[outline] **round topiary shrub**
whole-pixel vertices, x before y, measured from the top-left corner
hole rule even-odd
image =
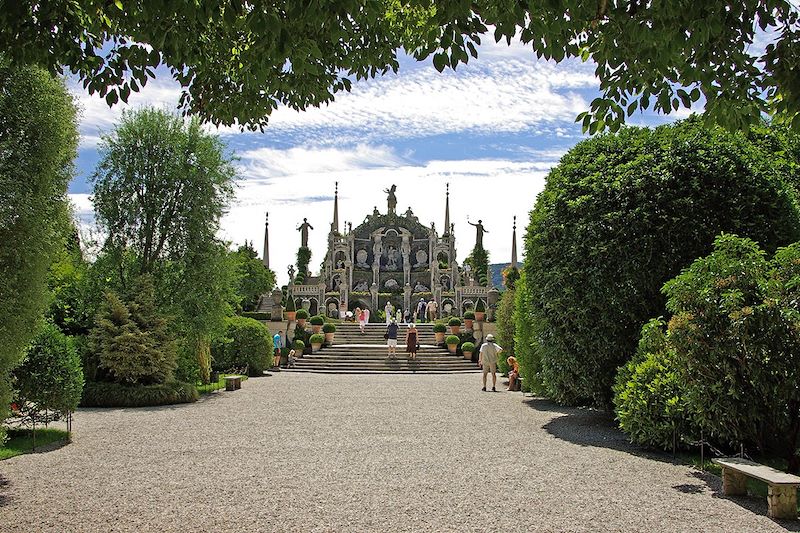
[[[84,407],[140,407],[188,403],[196,401],[199,397],[197,390],[193,384],[172,381],[163,384],[145,385],[129,385],[105,382],[87,382],[84,388],[81,404]]]
[[[463,314],[463,318],[466,320],[474,320],[475,318],[475,313],[471,311],[467,311]]]
[[[461,326],[462,323],[460,318],[456,317],[454,317],[449,319],[448,324],[450,326]]]
[[[665,314],[665,300],[660,287],[698,257],[709,254],[714,238],[722,232],[734,232],[755,239],[769,251],[800,239],[800,219],[792,192],[773,169],[771,157],[740,134],[702,127],[700,119],[692,119],[655,129],[627,128],[617,134],[600,135],[577,144],[550,173],[544,190],[538,197],[526,235],[526,287],[541,360],[541,377],[547,395],[561,403],[609,405],[616,369],[633,356],[641,328],[650,318]]]
[[[81,397],[84,381],[80,358],[70,338],[66,337],[54,324],[46,324],[28,347],[21,363],[12,373],[15,384],[15,402],[21,405],[25,404],[32,410],[31,417],[44,410],[66,414],[73,412],[77,407]]]
[[[474,352],[475,348],[475,344],[471,342],[464,342],[461,346],[461,351],[463,352],[467,352],[471,353]]]
[[[318,326],[322,326],[324,323],[324,317],[319,315],[316,315],[310,318],[310,324],[313,325]]]
[[[269,329],[261,323],[253,319],[237,316],[226,318],[225,337],[212,343],[213,369],[221,371],[246,368],[248,375],[254,376],[262,375],[263,371],[271,367],[273,354],[273,341]]]
[[[322,328],[323,333],[332,333],[336,332],[336,326],[332,323],[325,323]]]
[[[324,335],[317,333],[319,334],[315,334],[311,335],[310,339],[310,343],[313,344],[320,344],[324,343]]]
[[[458,345],[460,341],[459,337],[455,335],[448,335],[445,340],[446,345]]]
[[[299,352],[302,353],[305,348],[305,343],[301,340],[295,340],[294,343],[294,349]]]
[[[442,323],[438,322],[434,324],[433,328],[433,332],[436,333],[445,333],[447,330],[447,326]]]
[[[306,320],[309,319],[309,314],[307,310],[302,308],[298,310],[297,309],[296,316],[295,314],[296,319],[302,319]]]

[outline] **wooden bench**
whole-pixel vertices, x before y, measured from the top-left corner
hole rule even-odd
[[[227,376],[224,378],[226,391],[233,391],[241,388],[241,380],[242,376],[238,375],[233,375],[231,376]]]
[[[741,495],[747,493],[746,481],[748,477],[755,478],[768,484],[768,517],[775,519],[797,519],[797,490],[800,485],[800,477],[777,470],[773,468],[740,458],[719,458],[712,461],[722,467],[723,491],[724,495]]]

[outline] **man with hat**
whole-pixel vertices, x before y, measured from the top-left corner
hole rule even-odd
[[[482,391],[486,391],[487,373],[492,372],[492,391],[496,393],[496,377],[498,354],[503,351],[503,348],[494,343],[494,337],[491,333],[486,336],[486,342],[480,347],[478,366],[482,366],[482,371],[483,386]]]

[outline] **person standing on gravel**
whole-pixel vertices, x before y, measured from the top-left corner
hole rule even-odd
[[[394,359],[396,355],[397,338],[399,327],[393,317],[390,322],[387,326],[385,337],[387,341],[388,353],[388,358]]]
[[[487,373],[492,372],[492,391],[496,393],[496,375],[498,354],[503,351],[503,348],[494,343],[494,337],[491,333],[486,336],[486,342],[481,346],[479,354],[479,365],[482,366],[482,374],[483,386],[482,391],[486,391]]]
[[[274,353],[274,361],[276,362],[276,366],[278,366],[280,359],[281,355],[281,351],[284,346],[283,337],[283,331],[279,330],[273,337]]]

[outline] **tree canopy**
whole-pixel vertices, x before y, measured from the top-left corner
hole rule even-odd
[[[111,106],[155,77],[155,68],[163,64],[182,86],[181,109],[211,123],[262,129],[279,104],[298,110],[330,102],[338,91],[350,90],[352,82],[399,69],[398,52],[403,49],[419,60],[431,57],[438,71],[468,62],[487,33],[497,41],[522,41],[538,56],[559,62],[569,57],[594,61],[602,94],[579,119],[590,132],[617,128],[639,108],[669,113],[705,97],[708,119],[735,129],[755,124],[763,112],[780,114],[800,130],[800,79],[794,74],[800,61],[800,29],[797,10],[789,0],[769,0],[652,2],[645,0],[532,0],[523,3],[506,0],[478,0],[471,2],[408,0],[328,0],[316,3],[204,0],[165,3],[159,0],[69,1],[22,0],[0,4],[0,46],[15,63],[38,63],[57,73],[64,68],[79,76],[87,90],[104,96]],[[766,46],[753,45],[762,37]]]

